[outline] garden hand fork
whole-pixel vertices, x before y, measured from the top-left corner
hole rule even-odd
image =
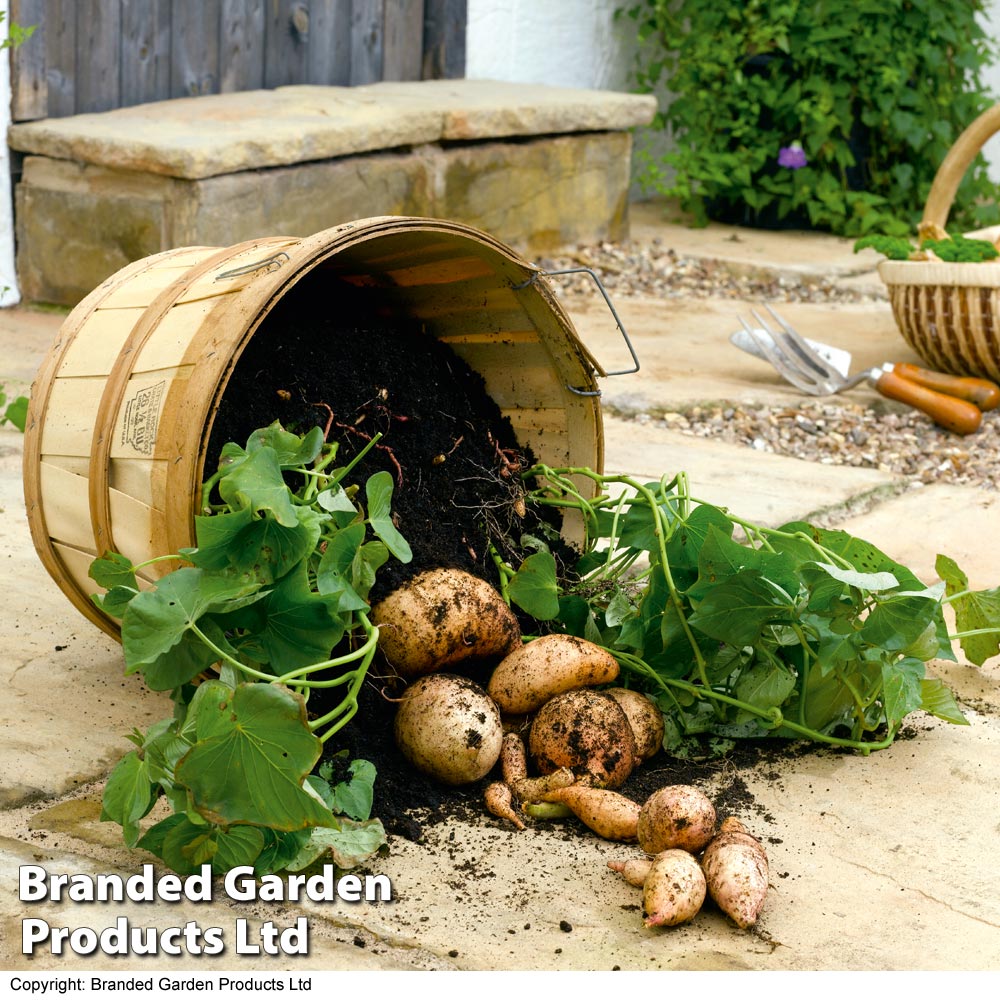
[[[955,377],[925,370],[913,365],[887,364],[848,375],[850,355],[846,352],[803,338],[768,305],[768,311],[779,328],[774,328],[755,310],[751,310],[756,328],[739,316],[743,330],[732,335],[731,340],[736,346],[768,361],[790,383],[809,395],[828,395],[845,391],[868,379],[883,396],[920,409],[941,426],[963,435],[974,432],[981,425],[982,411],[1000,406],[1000,388],[985,379]]]

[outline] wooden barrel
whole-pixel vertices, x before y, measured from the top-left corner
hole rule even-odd
[[[483,376],[487,391],[511,423],[520,443],[546,463],[603,469],[603,433],[595,376],[605,374],[583,345],[536,267],[487,234],[449,221],[402,217],[357,220],[304,238],[270,237],[223,248],[193,247],[168,250],[128,265],[100,285],[69,314],[39,371],[31,391],[24,446],[24,490],[32,538],[44,566],[75,606],[108,634],[119,638],[118,623],[98,610],[90,598],[97,588],[87,573],[95,556],[114,549],[137,563],[194,545],[194,519],[213,421],[239,356],[277,302],[293,294],[302,277],[318,271],[332,280],[377,290],[380,313],[418,321]],[[142,575],[150,583],[176,564],[151,565]]]

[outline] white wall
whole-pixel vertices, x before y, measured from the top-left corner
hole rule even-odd
[[[0,307],[13,305],[20,301],[14,262],[14,243],[12,197],[10,178],[9,150],[5,142],[0,142]],[[5,136],[10,122],[10,109],[11,99],[8,52],[0,49],[0,134]],[[0,41],[7,38],[9,7],[8,0],[0,0],[0,9],[5,16],[0,28]]]
[[[633,49],[631,21],[617,22],[613,13],[623,0],[468,0],[468,24],[466,40],[466,76],[471,79],[486,79],[626,91]]]

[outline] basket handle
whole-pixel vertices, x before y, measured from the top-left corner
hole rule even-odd
[[[979,115],[958,137],[942,162],[934,178],[924,209],[923,222],[932,223],[944,228],[958,188],[967,170],[986,142],[1000,130],[1000,104],[996,104]]]

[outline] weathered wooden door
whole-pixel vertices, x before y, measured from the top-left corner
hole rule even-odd
[[[10,0],[10,17],[16,24],[38,26],[30,39],[12,52],[12,119],[17,121],[101,111],[169,98],[300,84],[355,85],[387,80],[413,80],[464,76],[466,0]]]

